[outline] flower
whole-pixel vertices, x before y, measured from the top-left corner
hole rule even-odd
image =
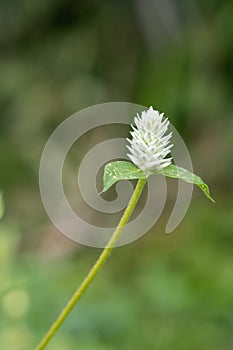
[[[127,139],[130,144],[126,146],[131,152],[127,155],[135,165],[149,175],[170,165],[172,161],[172,157],[166,158],[173,146],[170,142],[173,133],[165,134],[168,130],[169,122],[167,118],[163,120],[164,114],[157,111],[150,107],[149,109],[142,112],[140,117],[138,113],[134,120],[135,126],[131,125],[133,131],[130,132],[132,139]]]

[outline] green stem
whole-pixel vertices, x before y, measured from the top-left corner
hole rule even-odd
[[[40,350],[44,349],[48,342],[54,335],[58,329],[61,325],[85,292],[107,259],[111,253],[116,243],[119,238],[124,227],[127,223],[139,199],[143,189],[146,183],[146,179],[139,179],[136,186],[128,205],[120,221],[108,243],[95,263],[79,287],[68,302],[62,311],[43,338],[40,343],[35,350]]]

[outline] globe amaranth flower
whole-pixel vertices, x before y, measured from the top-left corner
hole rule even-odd
[[[170,151],[173,146],[170,142],[171,141],[172,133],[165,135],[168,129],[169,124],[169,120],[164,118],[164,113],[160,113],[151,107],[147,110],[142,112],[140,116],[138,113],[134,120],[135,125],[131,125],[133,131],[130,132],[132,139],[127,139],[130,145],[126,145],[130,152],[128,156],[134,164],[148,175],[164,168],[171,164],[173,157],[167,158],[170,153]]]

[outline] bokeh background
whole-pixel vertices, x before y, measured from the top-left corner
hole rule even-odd
[[[47,139],[56,126],[71,114],[90,105],[112,101],[131,102],[154,107],[166,113],[185,141],[192,157],[195,172],[203,177],[211,187],[216,204],[210,202],[196,188],[188,213],[179,228],[171,235],[163,234],[170,206],[157,225],[144,237],[133,244],[116,249],[93,285],[48,346],[49,350],[80,349],[85,350],[146,349],[169,350],[181,349],[233,350],[233,214],[232,191],[233,163],[232,143],[233,135],[233,0],[139,0],[97,1],[64,0],[30,1],[0,0],[0,187],[4,192],[6,211],[0,227],[0,350],[32,350],[99,254],[100,250],[80,246],[63,237],[51,224],[41,203],[38,182],[38,170],[41,153]],[[86,146],[83,140],[77,160]],[[72,174],[73,166],[66,172]]]

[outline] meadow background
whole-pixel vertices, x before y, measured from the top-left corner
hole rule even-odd
[[[229,0],[139,0],[97,1],[64,0],[30,1],[2,0],[0,4],[0,187],[4,192],[6,211],[0,227],[0,350],[30,350],[35,346],[99,254],[100,250],[80,246],[63,237],[49,221],[41,202],[38,183],[38,169],[41,154],[46,141],[56,126],[71,114],[90,105],[112,101],[125,101],[154,107],[164,112],[179,131],[189,148],[195,172],[203,177],[210,186],[217,204],[210,203],[197,188],[188,212],[180,227],[171,235],[163,234],[170,207],[155,227],[141,239],[132,244],[116,249],[91,288],[48,346],[48,350],[80,349],[85,350],[138,350],[145,349],[168,350],[228,350],[233,349],[233,206],[232,198],[233,158],[233,2]],[[86,148],[83,141],[80,152]],[[66,173],[73,173],[71,166]]]

